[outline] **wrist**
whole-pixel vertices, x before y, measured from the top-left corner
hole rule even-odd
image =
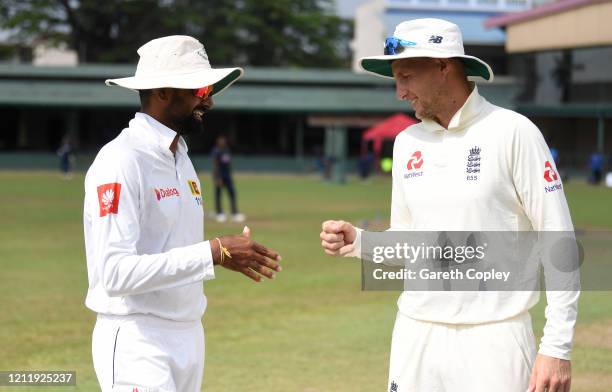
[[[210,243],[212,257],[213,259],[213,265],[217,265],[220,264],[220,248],[219,243],[216,239],[212,239],[208,242]]]

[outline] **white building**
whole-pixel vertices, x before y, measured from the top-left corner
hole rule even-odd
[[[511,12],[522,11],[545,2],[541,0],[372,0],[358,7],[355,16],[355,28],[354,39],[352,43],[353,55],[353,70],[359,71],[357,60],[361,57],[382,54],[383,43],[386,37],[392,36],[395,26],[405,20],[420,18],[440,18],[448,20],[458,25],[462,31],[466,52],[484,59],[492,66],[495,73],[500,74],[507,74],[506,56],[504,52],[505,34],[501,29],[486,29],[483,22],[490,17]]]

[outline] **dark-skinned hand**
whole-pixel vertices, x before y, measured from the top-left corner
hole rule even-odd
[[[225,256],[222,266],[230,270],[242,273],[251,279],[257,282],[261,281],[262,276],[272,279],[275,279],[275,272],[280,272],[282,269],[279,263],[281,257],[277,252],[266,247],[252,240],[250,230],[246,225],[241,235],[230,235],[219,237],[223,247],[227,248],[232,257]],[[212,239],[210,241],[214,264],[217,265],[221,264],[221,251],[219,245],[219,241]]]

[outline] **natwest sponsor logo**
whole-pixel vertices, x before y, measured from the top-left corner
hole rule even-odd
[[[544,178],[548,183],[559,180],[558,179],[558,175],[554,169],[553,169],[551,164],[550,161],[546,161],[545,164]]]
[[[423,160],[421,151],[415,151],[412,155],[410,159],[408,160],[407,167],[408,170],[420,169],[423,164]]]
[[[545,164],[544,176],[543,176],[547,183],[556,182],[559,178],[558,173],[554,170],[550,161],[546,161]],[[547,193],[563,189],[561,183],[555,183],[557,184],[546,185],[544,188],[546,193]]]
[[[406,167],[409,172],[404,174],[404,178],[408,178],[419,177],[423,175],[423,171],[416,171],[423,166],[424,160],[421,151],[415,151],[411,156],[408,161]]]
[[[173,188],[164,188],[166,189],[160,188],[161,189],[154,188],[155,193],[158,201],[162,200],[161,199],[175,196],[179,197],[179,193],[176,188],[172,187]]]
[[[561,184],[555,184],[551,186],[545,186],[545,193],[553,192],[554,191],[563,189]]]

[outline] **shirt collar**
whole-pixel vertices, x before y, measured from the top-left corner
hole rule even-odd
[[[480,112],[485,101],[483,97],[478,93],[478,89],[474,82],[469,82],[472,87],[472,91],[461,108],[454,114],[449,123],[448,128],[449,131],[454,131],[462,129],[470,123]],[[425,119],[421,122],[425,128],[430,131],[440,131],[445,130],[444,127],[435,121],[430,119]]]
[[[145,113],[137,112],[135,116],[135,120],[143,125],[144,129],[152,133],[152,137],[146,137],[145,139],[159,146],[163,152],[172,155],[172,151],[170,151],[170,146],[176,136],[176,132],[155,119],[151,116]],[[188,148],[182,136],[180,136],[177,146],[177,154],[182,154],[187,153]]]

